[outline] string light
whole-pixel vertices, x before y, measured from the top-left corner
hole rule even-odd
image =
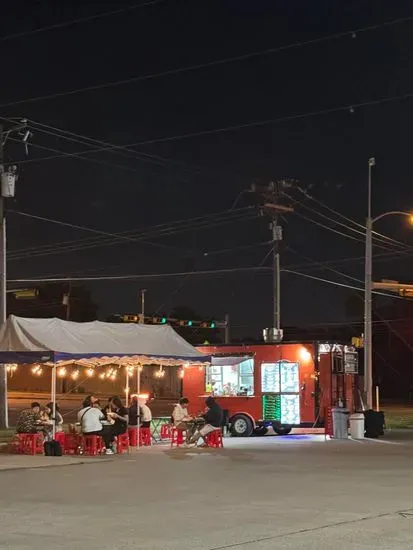
[[[39,367],[39,369],[37,371],[36,375],[38,376],[42,376],[43,372],[43,369]]]
[[[162,366],[160,366],[160,369],[154,373],[154,376],[157,378],[163,378],[165,375],[165,371],[164,371]]]
[[[35,365],[37,366],[33,366],[31,369],[31,371],[33,374],[37,374],[37,373],[40,368],[40,366],[39,365]]]
[[[184,378],[185,374],[185,373],[184,369],[180,369],[178,373],[180,378]]]
[[[6,367],[7,372],[10,373],[14,373],[17,369],[18,365],[16,364],[7,364]]]
[[[66,368],[64,367],[60,367],[62,368],[58,369],[58,373],[57,373],[60,378],[62,378],[66,376]]]
[[[105,380],[106,374],[105,373],[101,373],[99,376],[99,378],[103,380],[104,378]]]
[[[90,368],[86,370],[86,374],[89,378],[94,376],[95,372],[93,368]]]
[[[71,377],[74,381],[75,380],[78,378],[79,374],[79,370],[76,370],[72,372]]]

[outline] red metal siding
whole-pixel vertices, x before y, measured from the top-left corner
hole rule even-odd
[[[315,406],[314,393],[315,389],[314,370],[314,346],[310,344],[273,344],[275,345],[227,346],[216,346],[200,347],[199,350],[209,355],[220,354],[254,354],[254,397],[218,397],[217,400],[222,408],[229,410],[230,416],[236,413],[245,412],[257,420],[262,419],[261,365],[264,362],[275,362],[281,360],[285,360],[299,363],[300,381],[300,410],[301,422],[313,423],[315,419]],[[185,370],[183,385],[183,395],[190,400],[190,411],[194,413],[204,410],[205,392],[205,375],[204,370],[197,367],[190,367]]]

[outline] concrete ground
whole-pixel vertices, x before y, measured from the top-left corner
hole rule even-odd
[[[411,433],[392,432],[378,441],[326,441],[320,436],[296,436],[226,440],[224,450],[170,449],[164,446],[142,449],[137,453],[115,457],[108,461],[97,458],[82,464],[0,471],[0,487],[1,523],[0,548],[22,550],[33,548],[71,550],[141,549],[152,550],[224,550],[316,549],[320,550],[409,549],[413,547],[413,502],[411,481],[413,465],[413,438]],[[22,457],[35,462],[42,459]]]

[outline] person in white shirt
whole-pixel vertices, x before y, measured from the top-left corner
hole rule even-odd
[[[140,415],[140,426],[143,428],[149,428],[151,427],[152,417],[152,413],[150,408],[148,407],[146,399],[139,399]]]
[[[184,431],[186,435],[186,442],[188,442],[192,436],[194,431],[194,425],[192,421],[193,419],[189,414],[187,408],[189,401],[187,398],[184,397],[180,399],[179,403],[175,405],[172,415],[173,424],[176,429]]]
[[[106,450],[106,454],[113,454],[112,446],[113,436],[111,426],[103,426],[102,422],[105,418],[101,410],[95,404],[97,400],[92,394],[86,398],[83,403],[83,408],[78,413],[78,421],[81,427],[81,431],[83,435],[96,435],[101,437],[104,441]]]

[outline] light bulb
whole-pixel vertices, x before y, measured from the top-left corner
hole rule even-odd
[[[93,377],[95,373],[94,370],[95,369],[90,368],[88,369],[87,369],[86,373],[88,377]]]
[[[58,376],[60,377],[64,377],[66,374],[66,369],[63,367],[58,370]]]

